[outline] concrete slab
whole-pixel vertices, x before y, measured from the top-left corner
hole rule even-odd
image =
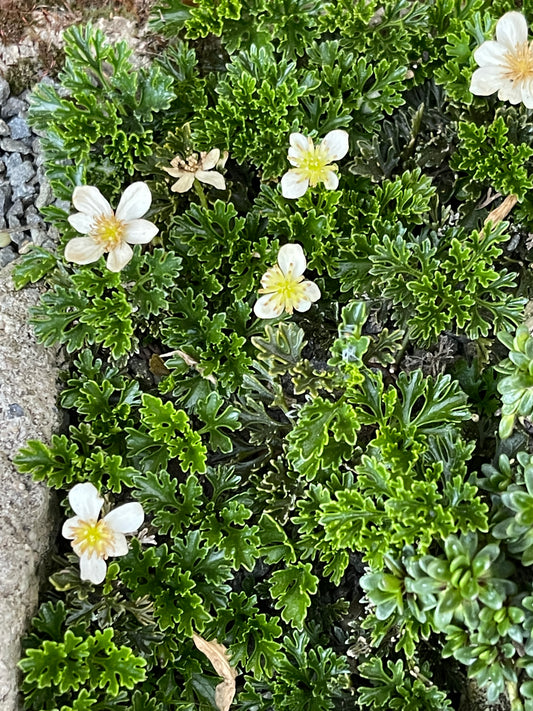
[[[32,482],[30,477],[19,473],[11,462],[19,448],[32,438],[48,440],[58,425],[56,352],[39,345],[28,322],[28,309],[38,301],[40,290],[34,287],[15,292],[11,278],[12,264],[0,270],[0,583],[0,710],[5,711],[16,711],[18,707],[17,691],[18,683],[17,663],[20,657],[20,641],[37,606],[40,567],[45,553],[49,550],[56,526],[46,485]]]

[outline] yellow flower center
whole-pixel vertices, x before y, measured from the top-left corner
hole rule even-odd
[[[107,525],[103,519],[98,521],[93,519],[86,521],[80,520],[77,526],[72,527],[73,540],[72,544],[77,553],[81,555],[106,559],[108,556],[108,550],[113,548],[114,536],[112,529]]]
[[[95,219],[90,235],[95,242],[103,247],[107,252],[111,251],[120,245],[124,240],[124,223],[113,215],[109,216],[101,215]]]
[[[311,187],[316,186],[318,182],[322,182],[326,180],[328,173],[332,170],[336,169],[336,165],[329,163],[328,152],[323,149],[321,145],[317,146],[310,145],[308,149],[304,151],[299,160],[297,167],[298,172],[306,179],[308,180]]]
[[[508,70],[506,75],[514,82],[518,82],[533,78],[533,53],[531,48],[526,41],[516,46],[514,52],[508,52],[506,57]]]
[[[264,288],[259,289],[259,293],[272,294],[276,296],[275,302],[282,305],[284,309],[288,314],[292,314],[296,305],[298,305],[305,296],[305,286],[301,283],[304,278],[303,274],[297,277],[290,271],[286,274],[283,273],[278,265],[267,270],[262,279],[262,284]]]

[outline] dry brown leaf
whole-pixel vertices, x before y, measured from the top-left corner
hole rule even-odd
[[[484,222],[485,226],[489,221],[492,222],[493,226],[502,221],[506,217],[517,202],[518,199],[516,195],[512,194],[507,196],[499,206],[491,211],[487,216]]]
[[[236,689],[235,678],[238,676],[236,670],[230,665],[228,653],[226,647],[215,640],[209,642],[197,634],[193,633],[193,640],[196,646],[209,660],[213,666],[216,672],[224,681],[217,685],[215,692],[215,703],[220,711],[229,711],[232,702],[235,695]]]

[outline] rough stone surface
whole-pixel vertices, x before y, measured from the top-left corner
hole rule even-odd
[[[49,549],[55,525],[47,486],[33,482],[30,477],[20,474],[11,462],[19,449],[30,438],[49,440],[51,434],[58,424],[58,412],[56,406],[57,390],[56,353],[39,345],[27,321],[28,308],[37,302],[39,294],[38,288],[29,288],[18,292],[14,291],[11,276],[12,267],[8,266],[0,270],[0,480],[2,495],[0,506],[0,707],[1,711],[17,711],[17,663],[20,657],[20,640],[37,605],[39,568],[44,555]]]
[[[17,140],[31,137],[31,132],[26,120],[19,116],[15,116],[9,123],[11,138]]]

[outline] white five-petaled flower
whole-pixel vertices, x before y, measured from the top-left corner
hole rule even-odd
[[[344,157],[348,151],[348,133],[343,130],[333,130],[326,135],[320,144],[315,146],[312,139],[299,133],[291,133],[290,138],[290,147],[288,153],[288,159],[293,167],[281,179],[282,196],[286,198],[296,199],[304,195],[309,186],[314,187],[321,181],[327,189],[333,190],[337,188],[339,181],[337,173],[337,166],[332,162]]]
[[[486,41],[474,51],[474,57],[479,66],[472,76],[470,91],[475,95],[486,96],[498,91],[498,99],[515,104],[522,102],[528,108],[533,108],[533,44],[528,44],[528,29],[525,17],[520,12],[512,11],[501,16],[496,26],[496,40]]]
[[[143,524],[144,514],[141,504],[134,502],[125,504],[111,511],[103,518],[98,520],[104,500],[98,495],[96,487],[90,483],[79,483],[72,488],[68,495],[70,506],[76,515],[64,522],[61,535],[72,541],[72,548],[80,558],[80,578],[99,585],[106,577],[106,559],[110,556],[121,556],[127,553],[128,547],[125,535],[135,531]]]
[[[69,223],[79,232],[86,236],[70,240],[66,246],[64,255],[67,260],[80,264],[87,264],[98,260],[104,253],[108,253],[107,266],[110,271],[118,272],[131,260],[133,253],[130,244],[144,244],[150,242],[158,232],[158,228],[151,222],[141,218],[150,208],[152,196],[148,186],[143,182],[134,182],[124,192],[115,213],[106,199],[95,186],[79,186],[75,188],[72,199],[74,206],[79,212],[68,217]]]
[[[254,306],[254,312],[258,318],[271,319],[280,316],[285,310],[289,315],[295,310],[302,312],[308,311],[312,303],[320,299],[321,294],[317,285],[311,281],[304,280],[303,274],[307,263],[301,244],[286,244],[280,248],[278,255],[278,264],[267,270],[261,280],[262,288],[258,291],[263,295],[256,302]]]
[[[185,160],[178,156],[171,160],[171,168],[163,167],[163,170],[173,177],[179,179],[171,186],[171,191],[181,193],[186,192],[192,188],[195,179],[205,184],[209,184],[219,190],[224,190],[226,186],[224,176],[220,173],[212,169],[218,166],[223,167],[227,158],[227,153],[225,153],[221,160],[219,148],[215,148],[208,152],[200,152],[199,156],[194,153]]]

